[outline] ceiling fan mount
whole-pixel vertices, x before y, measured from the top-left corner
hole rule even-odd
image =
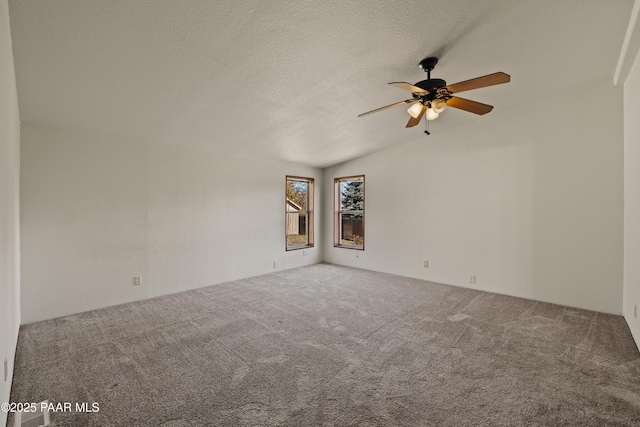
[[[499,72],[449,85],[442,79],[432,79],[430,74],[438,62],[437,57],[426,57],[419,63],[419,67],[427,73],[427,79],[413,84],[405,82],[393,82],[389,84],[408,91],[412,93],[412,98],[370,111],[359,115],[359,117],[404,104],[414,104],[407,110],[411,117],[405,127],[412,127],[418,124],[424,115],[427,120],[434,120],[448,106],[481,115],[488,113],[492,110],[493,106],[461,98],[453,95],[459,92],[476,89],[509,82],[511,77],[503,72]]]
[[[419,64],[419,68],[423,69],[425,72],[429,73],[434,69],[438,62],[438,58],[434,57],[427,57],[422,60]]]

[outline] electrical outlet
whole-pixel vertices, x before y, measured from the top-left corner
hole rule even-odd
[[[425,260],[423,264],[424,266],[424,268],[428,268],[429,266],[429,261]]]
[[[4,363],[4,380],[6,383],[8,376],[8,360],[5,356]]]
[[[634,318],[638,319],[637,318],[637,305],[634,304]]]
[[[138,286],[142,284],[141,276],[134,276],[133,279],[133,284],[134,286]]]
[[[273,263],[273,268],[277,268],[277,263],[275,260]]]
[[[468,282],[471,284],[475,284],[476,282],[476,275],[474,274],[469,274],[468,277]]]
[[[302,256],[307,256],[308,254],[306,250],[303,250],[302,252]]]

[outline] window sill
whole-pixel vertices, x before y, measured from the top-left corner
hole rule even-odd
[[[364,247],[362,246],[358,246],[340,245],[334,245],[334,247],[339,248],[350,249],[355,250],[359,250],[364,251]]]
[[[297,250],[313,248],[315,246],[313,245],[300,245],[302,246],[297,246],[287,247],[286,249],[287,253],[289,251],[293,251]]]

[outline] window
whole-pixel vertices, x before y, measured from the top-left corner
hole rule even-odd
[[[364,176],[354,176],[350,177],[337,178],[334,180],[335,190],[335,207],[334,230],[334,246],[347,248],[364,250]]]
[[[285,205],[286,231],[286,250],[292,250],[313,247],[313,191],[314,179],[310,178],[286,176],[286,201]]]

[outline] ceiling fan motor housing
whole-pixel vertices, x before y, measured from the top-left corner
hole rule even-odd
[[[433,94],[437,94],[437,89],[443,87],[447,85],[446,81],[442,79],[428,79],[416,83],[413,85],[425,90]]]

